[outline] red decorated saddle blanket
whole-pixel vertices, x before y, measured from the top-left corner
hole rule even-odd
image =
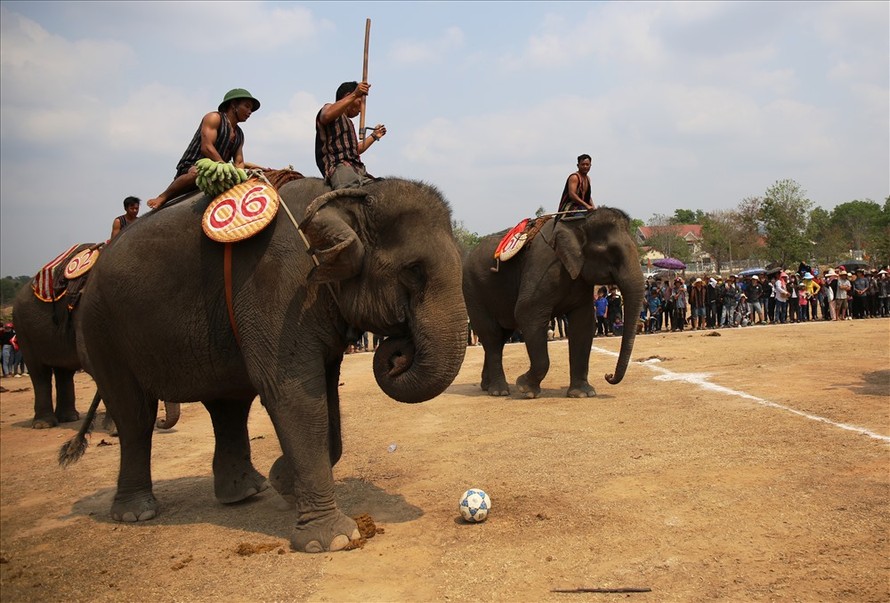
[[[503,261],[507,261],[515,255],[528,243],[535,237],[546,222],[552,218],[552,215],[546,215],[536,218],[526,218],[521,221],[502,238],[494,254],[494,258]]]
[[[35,296],[43,302],[55,302],[68,293],[70,281],[83,281],[82,273],[76,278],[70,278],[66,273],[70,263],[80,255],[94,247],[94,244],[87,243],[72,246],[42,267],[34,277],[32,281],[31,286]]]

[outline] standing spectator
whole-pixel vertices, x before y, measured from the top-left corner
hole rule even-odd
[[[691,310],[691,328],[695,330],[704,330],[707,312],[707,294],[705,286],[701,278],[696,278],[693,283],[689,301]]]
[[[879,316],[886,317],[890,316],[890,281],[887,270],[881,269],[878,273],[878,280],[877,278],[878,290]]]
[[[869,277],[869,287],[867,295],[867,310],[870,317],[875,318],[880,317],[878,298],[878,276],[877,271],[873,269]]]
[[[623,319],[622,299],[619,291],[617,285],[611,285],[608,297],[608,307],[607,311],[608,329],[608,335],[613,335],[615,328],[615,322]]]
[[[816,308],[818,305],[818,294],[821,289],[821,287],[816,281],[812,273],[804,273],[803,282],[806,293],[807,303],[809,307],[809,313],[808,320],[817,320]]]
[[[866,298],[869,287],[869,283],[864,270],[861,268],[856,270],[856,276],[852,283],[853,302],[852,311],[853,318],[860,319],[866,317]]]
[[[792,324],[799,322],[798,277],[796,273],[792,273],[788,278],[787,287],[790,295],[789,302],[789,310]]]
[[[650,288],[646,295],[646,301],[648,313],[648,318],[646,321],[645,333],[653,333],[661,330],[661,314],[663,310],[661,292],[657,284]]]
[[[747,297],[750,309],[750,324],[764,324],[765,319],[762,301],[764,287],[762,286],[758,275],[753,275],[747,293]],[[755,322],[756,315],[756,323]]]
[[[741,292],[737,284],[737,276],[730,273],[724,286],[723,322],[721,326],[725,328],[735,326],[735,315],[736,309]]]
[[[825,274],[822,292],[824,294],[825,306],[823,313],[826,320],[837,320],[836,307],[837,276],[833,269],[829,269]]]
[[[0,345],[2,345],[2,350],[0,350],[0,354],[2,354],[2,371],[3,377],[11,376],[13,372],[14,350],[12,342],[15,332],[13,323],[7,323],[0,332]]]
[[[790,297],[786,282],[781,274],[776,277],[774,283],[775,305],[775,321],[783,325],[787,322],[788,305]]]
[[[843,267],[840,271],[837,282],[836,311],[838,320],[853,320],[849,314],[849,298],[851,294],[852,284],[848,277],[848,273]]]
[[[808,295],[806,291],[807,287],[805,283],[799,283],[797,286],[797,298],[798,322],[803,322],[808,321]]]
[[[683,331],[686,322],[687,298],[687,293],[685,285],[681,277],[676,277],[673,288],[671,292],[671,299],[673,303],[674,313],[674,317],[672,323],[672,331]]]
[[[709,278],[707,287],[706,288],[706,321],[708,329],[713,329],[717,324],[717,320],[718,316],[717,307],[718,296],[717,291],[717,281],[713,278]]]
[[[596,319],[595,336],[604,336],[608,333],[607,322],[608,308],[607,291],[606,287],[602,286],[597,289],[596,298],[594,302]]]
[[[718,274],[716,277],[716,291],[717,299],[716,310],[717,312],[715,328],[719,328],[722,323],[723,310],[725,295],[725,291],[723,278]]]
[[[673,296],[673,289],[669,279],[665,279],[661,286],[662,312],[664,329],[668,330],[672,330],[676,328],[673,324],[675,306]]]
[[[763,324],[767,324],[771,321],[769,310],[771,303],[771,299],[774,293],[771,285],[767,283],[765,277],[761,277],[759,281],[761,285],[761,308],[764,315]]]

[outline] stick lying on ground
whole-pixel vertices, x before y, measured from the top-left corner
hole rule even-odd
[[[570,589],[552,589],[551,592],[558,593],[640,593],[651,592],[651,588],[645,587],[641,587],[601,588],[590,588],[580,587],[582,588]]]

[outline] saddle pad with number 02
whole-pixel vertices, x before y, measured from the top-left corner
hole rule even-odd
[[[274,219],[280,205],[280,198],[275,188],[256,178],[252,178],[232,188],[213,199],[204,212],[202,226],[204,233],[211,239],[218,242],[231,243],[247,239],[262,231]]]

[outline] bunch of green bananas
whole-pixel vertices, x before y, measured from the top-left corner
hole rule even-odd
[[[234,164],[226,162],[217,162],[207,158],[202,158],[196,162],[197,176],[196,184],[201,191],[211,197],[215,197],[248,179],[247,173],[242,168],[237,168]]]

